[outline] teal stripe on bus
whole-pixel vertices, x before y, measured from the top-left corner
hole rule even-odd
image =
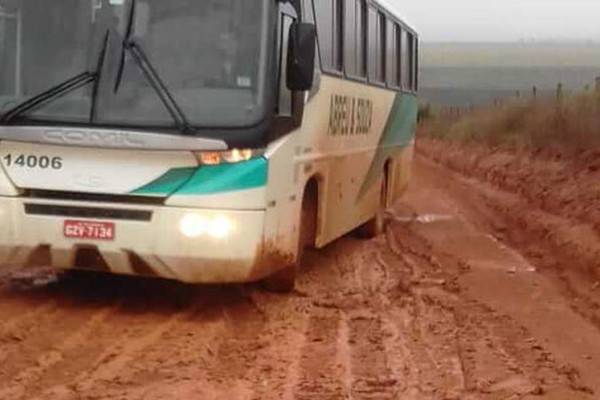
[[[197,169],[195,166],[190,168],[175,168],[168,171],[160,177],[153,181],[131,192],[131,194],[139,195],[160,196],[167,196],[173,193],[187,182],[194,174]]]
[[[228,192],[246,190],[261,187],[266,185],[268,176],[268,163],[266,159],[262,158],[255,159],[235,164],[223,164],[212,166],[203,166],[197,169],[193,176],[174,194],[177,195],[204,195],[224,193]]]
[[[418,108],[418,100],[416,96],[399,92],[396,96],[383,132],[381,137],[373,160],[364,180],[358,195],[358,200],[362,197],[382,175],[386,160],[395,155],[399,152],[401,148],[408,146],[414,137],[416,127]]]
[[[245,190],[265,186],[267,182],[268,168],[268,162],[263,157],[235,164],[223,164],[212,166],[206,166],[190,168],[178,168],[172,169],[157,179],[135,190],[130,194],[155,196],[186,195],[202,195],[224,193],[234,191]]]

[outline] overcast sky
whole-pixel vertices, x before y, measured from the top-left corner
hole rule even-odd
[[[600,41],[600,0],[388,0],[419,32],[422,38],[427,41],[504,41],[578,39]]]

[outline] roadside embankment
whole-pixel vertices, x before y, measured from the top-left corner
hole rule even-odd
[[[557,277],[574,300],[578,300],[572,305],[600,327],[600,313],[591,310],[597,309],[600,292],[600,149],[592,149],[567,156],[551,150],[532,150],[526,147],[494,146],[473,142],[463,142],[424,138],[420,138],[417,147],[418,156],[428,159],[443,167],[501,190],[507,196],[500,200],[496,197],[486,198],[484,203],[503,219],[494,226],[497,237],[517,248],[541,270]]]
[[[435,161],[463,174],[484,180],[504,190],[518,194],[534,206],[556,215],[580,223],[590,225],[600,235],[600,148],[592,149],[578,153],[576,157],[568,157],[557,152],[540,150],[533,151],[526,148],[495,147],[474,143],[461,143],[427,139],[421,139],[418,145],[419,151]]]

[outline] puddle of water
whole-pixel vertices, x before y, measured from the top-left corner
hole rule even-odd
[[[507,246],[502,242],[492,235],[490,234],[485,235],[491,240],[499,247],[504,251],[508,253],[514,257],[519,261],[519,267],[512,267],[516,270],[513,272],[537,272],[536,268],[529,263],[518,251]]]
[[[414,216],[407,217],[403,217],[391,214],[390,216],[397,222],[408,223],[413,223],[428,224],[443,221],[448,221],[453,220],[456,218],[450,215],[436,214],[426,214]]]

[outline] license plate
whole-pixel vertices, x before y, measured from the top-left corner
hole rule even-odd
[[[83,221],[79,220],[65,220],[63,231],[65,237],[70,238],[84,239],[103,240],[114,240],[115,234],[115,224],[111,222]]]

